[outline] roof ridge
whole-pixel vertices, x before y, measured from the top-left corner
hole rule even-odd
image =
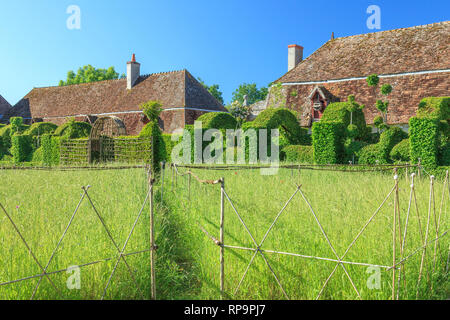
[[[428,27],[450,23],[450,21],[443,21],[439,22],[421,25],[416,26],[399,28],[386,30],[364,33],[353,35],[341,37],[337,37],[332,40],[335,40],[345,39],[347,38],[364,36],[368,35],[379,34],[388,32],[392,32],[409,29],[413,29],[426,28]]]

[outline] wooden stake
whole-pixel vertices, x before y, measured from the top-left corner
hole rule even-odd
[[[221,298],[224,299],[224,275],[225,277],[224,270],[224,204],[225,198],[224,191],[225,184],[223,176],[221,179],[221,204],[220,225],[220,284]]]
[[[154,215],[153,182],[152,171],[153,170],[149,169],[149,173],[150,207],[150,241],[151,249],[150,254],[151,276],[151,299],[156,300],[156,293],[155,272],[155,249],[156,251],[154,232]]]
[[[397,219],[397,197],[398,196],[394,197],[394,205],[393,226],[393,258],[392,279],[392,300],[395,300],[395,294],[396,266],[396,241],[397,225],[396,227]],[[398,194],[397,192],[398,188],[398,176],[396,175],[395,174],[394,178],[396,185],[395,184],[396,191],[397,196]]]

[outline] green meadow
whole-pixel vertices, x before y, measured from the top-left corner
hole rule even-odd
[[[147,194],[147,178],[144,169],[94,171],[61,171],[5,170],[1,172],[0,201],[12,218],[41,264],[45,267],[83,193],[81,186],[90,185],[89,195],[120,249],[125,242]],[[193,169],[195,175],[202,179],[225,178],[225,190],[257,243],[261,241],[277,215],[296,190],[298,183],[338,256],[343,254],[358,233],[393,188],[395,182],[389,173],[349,173],[282,169],[274,176],[264,176],[257,170],[222,171]],[[219,238],[220,210],[220,185],[203,185],[192,178],[190,188],[188,176],[178,176],[175,182],[169,169],[164,174],[164,193],[161,201],[161,178],[155,188],[155,222],[157,251],[156,258],[156,287],[158,299],[220,299],[220,248],[201,230],[200,226],[215,238]],[[57,291],[44,276],[36,293],[35,299],[100,299],[118,258],[118,253],[88,200],[85,197],[47,271]],[[275,251],[336,260],[336,256],[321,231],[314,216],[298,190],[268,235],[261,249],[290,299],[315,299],[324,283],[336,266],[336,262],[267,252]],[[383,266],[376,270],[365,265],[343,264],[363,299],[390,299],[392,290],[392,271],[383,267],[392,265],[392,249],[394,201],[394,192],[346,255],[344,261]],[[235,290],[255,251],[225,248],[225,299],[286,299],[262,256],[257,253],[239,290]],[[4,213],[0,210],[0,283],[32,276],[42,273]],[[106,293],[105,299],[148,299],[150,295],[150,256],[149,251],[125,256],[137,282],[132,279],[124,262],[120,262]],[[428,245],[422,279],[418,290],[420,299],[445,299],[449,296],[446,268],[449,240],[446,235],[438,243],[434,265],[434,243]],[[421,246],[427,225],[430,185],[429,179],[425,177],[415,182],[418,214],[413,203],[409,219],[404,258]],[[225,245],[255,249],[254,244],[231,205],[225,201]],[[436,226],[439,220],[439,235],[448,229],[449,194],[441,177],[435,181],[435,211],[430,218],[429,241],[436,237]],[[323,291],[320,299],[354,299],[358,298],[343,268],[339,266]],[[419,250],[404,263],[399,295],[400,299],[415,299],[421,254]],[[138,252],[149,248],[149,207],[147,203],[124,253]],[[39,279],[33,278],[0,287],[0,299],[29,299]],[[405,227],[411,183],[402,174],[399,179],[399,200],[402,235]],[[109,260],[82,267],[80,275],[80,289],[68,289],[67,282],[72,274],[64,270],[70,267],[105,259]],[[373,286],[374,274],[381,281]],[[398,243],[397,260],[402,259]],[[441,206],[443,190],[445,200]]]

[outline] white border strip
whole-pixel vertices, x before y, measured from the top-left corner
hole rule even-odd
[[[282,83],[283,86],[296,85],[309,85],[313,84],[332,83],[351,81],[365,80],[367,78],[365,77],[356,77],[352,78],[349,78],[330,80],[315,81],[305,82],[290,82]],[[437,70],[421,71],[404,73],[392,74],[379,75],[379,78],[388,78],[406,76],[427,74],[442,73],[450,72],[450,69],[443,69],[441,70]]]

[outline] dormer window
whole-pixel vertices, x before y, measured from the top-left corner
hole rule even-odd
[[[312,121],[315,122],[319,121],[328,103],[328,100],[324,94],[320,87],[316,87],[311,93],[309,97],[310,97],[311,101],[311,109]]]

